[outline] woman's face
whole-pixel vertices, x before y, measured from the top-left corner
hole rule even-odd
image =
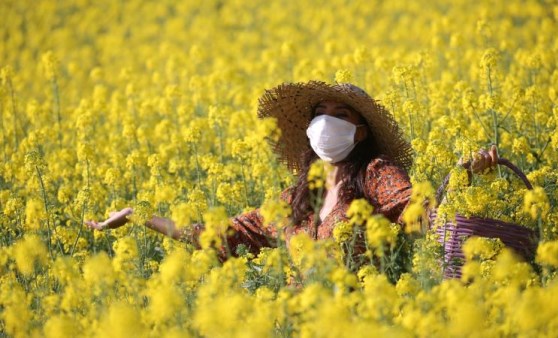
[[[361,127],[357,127],[355,135],[355,142],[359,142],[365,139],[367,135],[367,128],[364,126],[366,123],[365,119],[357,112],[348,105],[347,104],[335,101],[325,100],[327,101],[321,101],[314,109],[314,117],[321,115],[327,115],[341,119]]]

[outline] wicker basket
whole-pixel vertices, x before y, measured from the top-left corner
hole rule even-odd
[[[444,278],[461,278],[461,269],[465,259],[462,249],[462,245],[465,240],[471,236],[475,236],[491,238],[498,238],[507,246],[513,249],[519,254],[529,261],[533,259],[535,254],[538,241],[535,231],[517,224],[505,222],[493,219],[476,217],[476,216],[467,217],[457,214],[454,222],[449,222],[437,227],[436,231],[439,236],[438,240],[442,245],[444,250],[443,269]],[[506,159],[501,158],[498,163],[511,169],[514,173],[520,177],[530,191],[532,186],[524,174],[514,165]],[[442,194],[449,180],[449,173],[437,192],[437,201],[440,202]],[[432,227],[437,216],[436,210],[432,210],[429,215],[430,225]]]

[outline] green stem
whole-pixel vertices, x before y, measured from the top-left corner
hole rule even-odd
[[[39,166],[35,166],[40,185],[41,185],[41,189],[43,200],[45,211],[47,215],[47,228],[48,246],[49,254],[53,259],[51,244],[51,235],[50,220],[50,216],[48,206],[48,201],[44,184],[41,173],[38,167]]]
[[[539,232],[539,242],[542,242],[543,240],[544,233],[542,225],[542,216],[540,210],[538,214],[538,219],[537,224]]]
[[[480,124],[487,136],[488,135],[490,134],[490,132],[478,114],[474,106],[472,104],[471,106],[472,110],[475,117],[476,117]]]
[[[17,115],[16,106],[15,93],[11,79],[10,77],[8,80],[8,85],[10,89],[12,108],[12,116],[14,144],[14,154],[17,150],[18,146],[19,143],[17,135]]]
[[[57,118],[58,134],[58,138],[59,144],[61,147],[62,141],[61,116],[60,107],[60,103],[59,88],[56,77],[52,77],[53,94],[54,104],[54,108]]]
[[[246,177],[244,171],[244,166],[242,162],[241,163],[241,175],[243,184],[244,192],[245,206],[247,206],[249,205],[248,200],[248,191]]]
[[[193,143],[192,145],[193,147],[195,158],[196,169],[197,181],[198,186],[201,187],[201,173],[199,161],[198,156],[197,146]]]
[[[89,192],[90,186],[90,164],[88,158],[86,158],[86,172],[87,178],[86,176],[87,182],[87,188]]]
[[[417,102],[418,104],[418,99],[417,94],[415,81],[413,80],[411,80],[412,87],[413,93],[414,98]]]
[[[537,114],[538,108],[536,100],[533,105],[534,110],[533,119],[534,126],[535,130],[535,135],[534,139],[536,144],[539,149],[541,149],[541,145],[540,136],[541,134],[540,129],[540,124],[537,119]]]
[[[502,124],[506,121],[513,109],[517,101],[519,96],[516,96],[514,100],[511,105],[506,114],[500,122]]]
[[[492,115],[493,123],[493,131],[494,133],[493,142],[497,147],[499,143],[498,127],[496,111],[492,108],[490,108],[490,111]],[[493,89],[491,75],[491,68],[487,66],[487,79],[488,83],[487,84],[489,92],[490,97],[492,98],[493,96]]]
[[[83,230],[84,216],[86,208],[86,201],[82,206],[81,219],[80,224],[80,228],[77,235],[75,240],[74,241],[72,248],[70,252],[70,256],[72,256],[74,252],[77,245],[78,241],[81,236],[82,230]]]
[[[493,143],[497,148],[499,144],[498,124],[498,122],[497,115],[495,109],[491,108],[490,107],[490,112],[492,116],[493,124],[493,131],[494,135],[493,139]],[[493,96],[493,88],[491,76],[491,68],[487,66],[487,77],[489,94],[492,99]],[[498,177],[501,178],[502,176],[500,166],[497,166],[498,173]]]
[[[6,128],[4,126],[4,121],[3,117],[1,118],[0,119],[0,128],[2,131],[2,146],[4,163],[7,163],[7,154],[6,147],[7,143],[6,138],[6,131],[5,133]],[[3,112],[3,105],[1,101],[0,102],[0,112]]]
[[[84,215],[87,208],[87,201],[84,201],[82,205],[81,219],[80,224],[80,228],[77,235],[71,250],[70,252],[70,256],[72,256],[74,252],[80,237],[82,233],[84,221]],[[86,159],[86,175],[87,189],[89,193],[90,189],[90,170],[89,161],[90,160]]]
[[[353,227],[352,237],[350,243],[347,248],[347,254],[348,256],[346,262],[346,266],[349,271],[354,271],[358,268],[357,263],[354,259],[354,250],[358,236],[360,235],[360,230],[359,226],[355,225]]]
[[[147,277],[145,274],[145,267],[147,252],[147,228],[145,225],[143,228],[143,252],[141,256],[141,272],[143,277]]]
[[[403,86],[405,91],[405,95],[406,99],[409,99],[409,95],[407,86],[406,81],[403,81]]]
[[[411,111],[408,112],[409,126],[410,130],[411,140],[414,140],[414,131],[412,115]]]
[[[380,251],[382,255],[380,259],[380,272],[383,274],[385,274],[385,257],[386,255],[384,245],[382,242],[380,246]]]
[[[323,187],[321,187],[317,189],[317,194],[314,196],[313,201],[314,217],[313,221],[314,235],[313,233],[314,239],[317,239],[318,231],[318,227],[321,222],[320,221],[320,211],[323,201]]]
[[[283,287],[287,285],[286,276],[284,270],[285,261],[282,253],[284,248],[286,247],[284,241],[280,239],[282,238],[281,237],[278,230],[277,237],[276,251],[277,250],[279,250],[279,276],[281,283],[281,287]]]

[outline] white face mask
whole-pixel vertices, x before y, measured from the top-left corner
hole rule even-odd
[[[311,146],[318,156],[323,160],[330,163],[336,163],[346,158],[355,146],[354,138],[357,126],[347,121],[328,115],[321,115],[316,117],[311,121],[309,126],[306,131],[308,137],[310,141]]]

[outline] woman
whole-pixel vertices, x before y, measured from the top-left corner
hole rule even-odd
[[[286,190],[281,197],[292,206],[292,225],[285,230],[287,243],[293,234],[305,232],[315,239],[331,238],[335,224],[347,219],[345,213],[352,200],[365,197],[374,207],[374,212],[382,214],[393,222],[402,224],[401,215],[409,201],[411,192],[411,183],[406,172],[412,163],[410,146],[405,140],[393,116],[359,87],[346,83],[331,85],[316,80],[305,83],[286,83],[267,91],[259,100],[258,114],[260,118],[275,117],[282,134],[279,141],[273,146],[281,161],[285,162],[289,168],[299,172],[296,185]],[[238,245],[243,244],[256,254],[262,247],[275,245],[277,235],[273,227],[265,227],[258,209],[251,212],[232,218],[231,227],[234,231],[226,239],[226,246],[233,254]],[[319,158],[332,164],[334,169],[329,173],[320,211],[315,213],[310,201],[311,192],[307,178],[311,164]],[[171,220],[154,216],[144,224],[154,230],[176,239],[185,239],[195,244],[204,227],[200,223],[180,231]],[[127,223],[127,216],[134,211],[129,207],[113,214],[103,222],[87,221],[87,225],[94,229],[117,228]],[[496,165],[498,158],[494,146],[489,153],[483,150],[479,152],[480,156],[471,165],[472,171],[479,172]]]

